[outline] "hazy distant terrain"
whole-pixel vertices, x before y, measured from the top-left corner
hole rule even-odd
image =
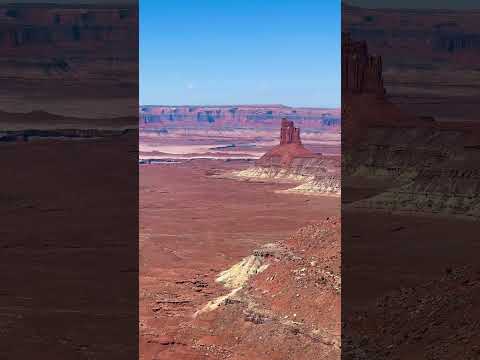
[[[281,105],[242,105],[220,106],[197,106],[193,105],[177,106],[149,106],[145,105],[140,107],[140,129],[157,128],[213,128],[236,129],[241,128],[264,129],[278,129],[283,117],[292,120],[304,130],[327,130],[340,128],[340,108],[297,108]]]
[[[278,143],[278,139],[281,119],[286,118],[293,120],[301,127],[303,143],[314,152],[330,154],[340,154],[340,109],[306,108],[295,108],[279,105],[244,105],[236,106],[140,106],[140,159],[148,159],[209,158],[256,159],[260,157],[270,148]]]
[[[136,6],[125,4],[120,7],[100,4],[79,5],[65,4],[0,4],[0,78],[2,85],[0,92],[0,109],[14,113],[25,113],[39,110],[72,117],[107,118],[136,115],[138,103],[137,95],[138,91],[138,12]]]

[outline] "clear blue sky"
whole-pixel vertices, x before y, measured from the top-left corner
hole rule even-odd
[[[340,107],[340,0],[140,0],[140,104],[145,105],[161,104],[166,105],[196,104],[209,105],[236,104],[281,104],[293,106],[326,107]]]

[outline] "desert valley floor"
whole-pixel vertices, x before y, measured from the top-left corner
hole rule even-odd
[[[215,173],[241,169],[251,166],[247,161],[191,160],[183,163],[140,165],[140,337],[141,355],[143,359],[206,359],[225,358],[214,352],[217,345],[227,340],[213,335],[188,338],[182,336],[185,329],[191,327],[194,313],[208,302],[228,291],[214,281],[220,272],[230,267],[264,244],[284,240],[300,228],[340,214],[340,202],[338,197],[307,196],[299,194],[276,193],[276,190],[286,189],[290,185],[240,181],[212,176]],[[293,309],[284,309],[285,315],[292,315]]]

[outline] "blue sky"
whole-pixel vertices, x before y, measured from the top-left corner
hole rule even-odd
[[[281,104],[293,106],[326,107],[339,107],[340,100],[340,0],[140,0],[140,101],[142,105],[152,104],[172,105],[191,104],[214,105],[237,104]]]

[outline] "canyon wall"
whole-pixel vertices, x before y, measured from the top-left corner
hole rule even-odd
[[[118,47],[121,42],[127,42],[136,40],[136,34],[129,31],[129,26],[137,21],[137,9],[132,6],[126,6],[122,8],[115,7],[88,5],[81,6],[49,5],[35,5],[10,4],[0,6],[0,46],[7,51],[19,51],[35,47],[50,51],[54,50],[59,52],[81,43],[83,48],[89,44],[93,46],[108,40],[111,46],[113,40]],[[106,48],[97,50],[106,52]]]
[[[138,104],[138,12],[136,5],[113,6],[88,4],[78,5],[65,5],[53,4],[12,4],[0,5],[0,78],[2,85],[0,92],[0,109],[11,112],[25,112],[41,110],[62,115],[84,117],[88,112],[90,117],[112,117],[138,114],[132,106],[133,101]]]
[[[140,106],[140,127],[144,129],[155,128],[211,127],[230,128],[259,128],[274,129],[279,127],[283,118],[294,121],[304,129],[340,129],[340,109],[306,108],[296,108],[279,105],[242,105],[238,106]]]

